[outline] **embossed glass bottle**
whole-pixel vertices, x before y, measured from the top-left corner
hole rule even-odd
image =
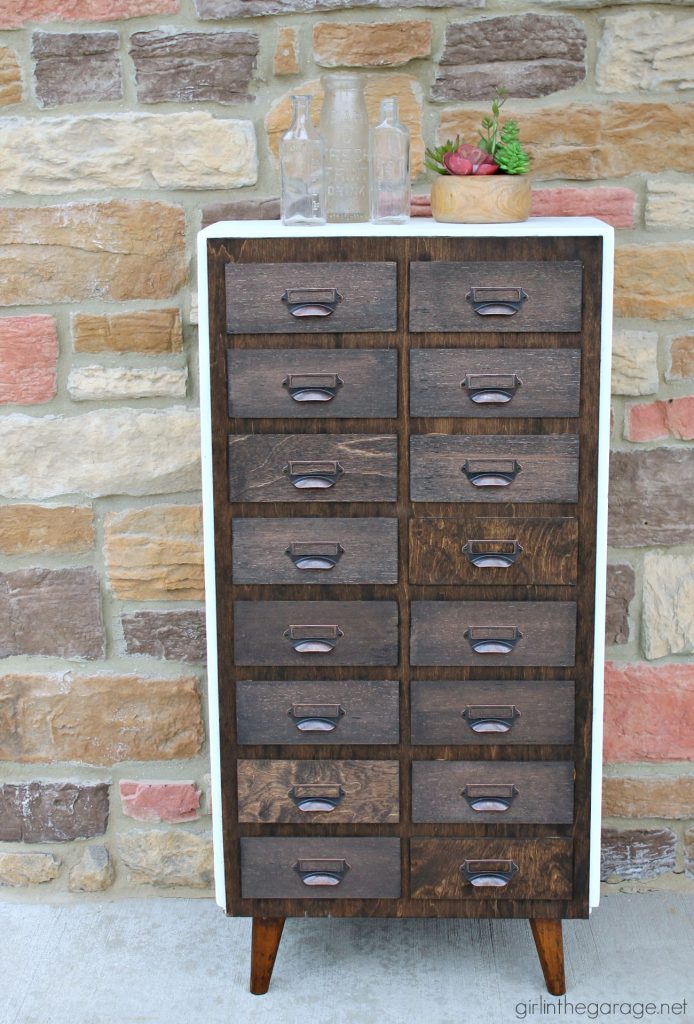
[[[376,223],[402,223],[410,218],[410,142],[409,131],[398,119],[398,102],[396,98],[384,98],[381,103],[379,123],[370,130],[370,188],[371,220]]]
[[[310,113],[311,95],[293,95],[293,118],[292,125],[280,141],[281,187],[281,214],[283,223],[288,225],[303,224],[325,224],[323,204],[323,148],[321,140],[312,123]]]
[[[328,223],[369,221],[369,169],[368,146],[369,138],[368,119],[361,76],[353,73],[337,73],[323,76],[324,100],[321,118],[321,131],[324,147],[325,191],[325,212]]]

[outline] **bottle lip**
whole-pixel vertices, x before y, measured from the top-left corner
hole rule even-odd
[[[325,74],[321,76],[321,81],[329,82],[334,81],[340,82],[361,83],[363,78],[361,74],[354,72],[335,72],[333,73]]]

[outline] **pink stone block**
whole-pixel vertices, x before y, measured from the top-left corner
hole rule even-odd
[[[531,216],[546,217],[571,216],[595,216],[618,228],[634,228],[636,195],[630,188],[598,186],[588,188],[577,188],[573,187],[537,189],[533,190]]]
[[[179,9],[179,0],[0,0],[0,29],[10,29],[17,28],[29,23],[118,20],[162,13],[177,13]]]
[[[0,318],[0,403],[36,404],[50,400],[56,393],[56,366],[58,354],[58,342],[54,317],[47,315],[36,315],[24,317],[10,317]]]
[[[694,664],[674,663],[655,666],[644,663],[620,664],[607,662],[605,670],[605,722],[604,759],[606,763],[626,763],[644,761],[694,761]]]
[[[122,809],[125,816],[141,821],[179,823],[197,819],[200,802],[200,793],[194,782],[127,781],[121,780],[119,787]]]
[[[625,433],[627,439],[637,442],[655,441],[671,437],[683,440],[694,440],[694,396],[683,397],[640,404],[633,404],[628,408],[626,416]]]

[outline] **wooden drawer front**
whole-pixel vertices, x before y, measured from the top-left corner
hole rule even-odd
[[[243,822],[294,823],[339,823],[351,822],[370,823],[399,822],[399,765],[397,761],[317,760],[238,760],[238,820]]]
[[[235,625],[234,644],[236,665],[395,665],[398,661],[398,607],[395,601],[368,601],[317,601],[309,602],[281,601],[235,601],[234,606]]]
[[[301,519],[237,518],[232,525],[233,582],[248,584],[354,584],[377,583],[395,584],[398,580],[398,524],[396,519],[332,518],[326,519]]]
[[[573,435],[530,435],[516,436],[490,435],[454,435],[413,435],[410,442],[411,460],[411,500],[417,502],[577,502],[579,437]]]
[[[414,838],[410,841],[411,863],[411,896],[420,899],[570,899],[572,895],[572,840],[554,837],[545,839],[440,839]]]
[[[397,484],[397,438],[391,435],[376,436],[347,434],[263,434],[259,435],[230,435],[229,440],[229,480],[231,501],[263,502],[268,501],[300,502],[313,501],[395,501]]]
[[[399,681],[343,681],[319,682],[251,681],[236,682],[237,742],[241,744],[324,744],[339,743],[362,744],[396,744],[399,740]]]
[[[579,412],[580,349],[413,349],[410,354],[410,411],[413,416],[481,418],[516,417],[577,417]]]
[[[464,745],[536,743],[557,744],[572,744],[574,740],[574,682],[538,680],[528,681],[436,681],[411,681],[412,741],[416,744]]]
[[[573,821],[573,766],[572,762],[484,761],[417,761],[412,763],[412,821],[417,822],[434,822],[567,824]]]
[[[413,601],[411,607],[411,663],[415,665],[461,665],[487,666],[502,665],[533,666],[573,666],[575,661],[576,604],[572,602],[513,602]]]
[[[578,521],[574,518],[508,518],[498,517],[440,518],[421,517],[410,520],[410,582],[421,584],[474,584],[493,585],[516,584],[575,585],[577,581]]]
[[[397,413],[397,352],[393,350],[360,350],[292,349],[288,350],[230,350],[227,354],[229,416],[242,417],[286,418],[395,417]]]
[[[575,332],[581,329],[582,265],[579,261],[555,262],[478,262],[474,263],[421,261],[410,263],[410,332]]]
[[[395,331],[397,326],[396,264],[368,262],[323,262],[315,263],[226,264],[226,308],[228,333],[271,334]]]
[[[240,839],[241,855],[241,898],[273,899],[398,898],[401,893],[400,866],[400,840],[396,838],[310,837],[249,837]]]

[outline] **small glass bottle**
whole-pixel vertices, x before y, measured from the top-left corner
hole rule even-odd
[[[371,220],[376,223],[403,223],[409,219],[411,186],[410,175],[410,138],[408,129],[398,121],[398,100],[392,97],[381,100],[380,121],[370,132],[370,176]]]
[[[324,145],[325,171],[325,210],[328,223],[369,221],[369,166],[368,147],[369,137],[368,118],[361,75],[351,73],[336,73],[323,76],[324,100],[321,118],[321,133]]]
[[[280,140],[281,192],[281,214],[283,223],[287,225],[303,224],[312,225],[325,223],[323,200],[323,147],[319,136],[312,123],[310,113],[311,95],[293,95],[292,99],[293,111],[292,125]]]

